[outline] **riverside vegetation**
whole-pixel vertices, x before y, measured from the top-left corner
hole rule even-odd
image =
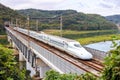
[[[13,55],[13,51],[12,50],[7,48],[4,46],[0,44],[0,80],[25,80],[25,75],[22,73],[25,73],[25,70],[20,70],[16,64],[18,63],[15,61],[15,57]]]
[[[24,69],[20,69],[19,66],[19,64],[15,56],[13,56],[13,49],[9,49],[8,47],[12,46],[8,44],[10,43],[7,41],[7,39],[6,35],[0,35],[0,80],[31,80],[31,79],[28,74],[26,70],[27,69],[22,68]]]

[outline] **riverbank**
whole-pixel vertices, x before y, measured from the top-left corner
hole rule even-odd
[[[0,44],[5,45],[9,45],[9,42],[7,40],[7,35],[0,35]]]
[[[6,35],[0,35],[0,40],[2,38],[6,38]]]

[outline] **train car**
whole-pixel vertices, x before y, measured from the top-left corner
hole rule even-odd
[[[92,59],[93,56],[90,54],[92,53],[90,53],[81,46],[80,43],[74,40],[64,38],[56,36],[48,35],[49,36],[49,40],[48,44],[52,45],[62,50],[63,50],[73,56],[77,58],[84,59],[85,60]]]
[[[90,53],[84,48],[80,45],[80,43],[74,40],[69,39],[56,36],[50,35],[43,33],[38,33],[33,31],[29,31],[29,36],[30,36],[36,39],[48,44],[57,48],[66,52],[74,57],[79,58],[85,60],[89,60],[93,58],[92,54]],[[13,29],[17,30],[22,33],[28,35],[28,30],[20,28],[15,28]]]

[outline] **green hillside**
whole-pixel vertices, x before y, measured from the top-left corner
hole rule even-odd
[[[4,34],[4,22],[7,21],[13,20],[15,22],[16,17],[18,19],[24,19],[24,17],[20,15],[20,14],[13,10],[8,7],[5,6],[0,3],[0,34]]]
[[[120,25],[120,15],[113,15],[109,16],[106,16],[106,19],[114,23],[118,24],[119,23]]]
[[[63,14],[63,15],[74,14],[78,12],[74,10],[50,10],[52,11],[47,10],[33,9],[24,9],[22,10],[17,10],[20,14],[27,15],[29,14],[29,16],[34,17],[52,17]]]
[[[47,10],[31,9],[25,9],[23,10],[18,10],[18,14],[19,13],[23,15],[30,15],[30,17],[39,18],[43,18],[52,17],[52,18],[56,16],[60,16],[62,13],[63,19],[63,29],[76,30],[102,30],[115,29],[117,28],[116,25],[109,21],[105,19],[105,17],[99,15],[93,14],[86,14],[78,12],[74,10],[53,10],[49,11]],[[39,30],[46,29],[54,29],[59,28],[59,21],[55,20],[49,20],[51,21],[42,22],[39,25]]]

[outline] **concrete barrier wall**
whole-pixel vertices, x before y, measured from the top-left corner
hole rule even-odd
[[[41,58],[43,61],[47,60],[46,61],[45,63],[49,65],[52,69],[55,69],[59,71],[60,69],[60,72],[67,73],[74,73],[81,74],[85,73],[85,71],[79,68],[73,64],[65,60],[53,53],[38,45],[33,42],[30,42],[30,46],[33,47],[36,53],[35,54],[38,52],[38,56],[41,57]]]
[[[94,58],[99,60],[103,61],[106,56],[107,56],[106,52],[101,51],[87,47],[83,47],[92,54]]]

